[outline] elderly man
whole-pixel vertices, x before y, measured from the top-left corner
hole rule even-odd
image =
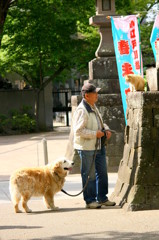
[[[107,196],[108,192],[108,181],[106,161],[105,141],[104,140],[105,138],[109,139],[111,137],[111,133],[107,125],[103,123],[102,118],[95,104],[98,99],[98,92],[101,88],[97,88],[92,84],[88,83],[82,86],[82,96],[83,98],[76,110],[73,119],[74,143],[74,148],[77,150],[81,160],[81,172],[83,188],[85,186],[87,179],[89,174],[89,180],[88,184],[83,194],[86,204],[86,208],[100,208],[102,205],[107,206],[114,206],[115,202],[109,201]],[[92,161],[94,161],[93,167],[90,173],[89,172],[91,167]]]

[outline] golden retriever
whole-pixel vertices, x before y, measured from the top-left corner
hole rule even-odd
[[[13,173],[10,178],[10,192],[12,201],[14,205],[14,208],[16,213],[20,213],[21,212],[18,206],[19,203],[22,198],[22,206],[24,209],[26,213],[31,212],[31,209],[28,208],[27,203],[29,199],[33,196],[43,196],[46,207],[53,210],[57,210],[59,208],[54,206],[54,194],[61,190],[64,184],[67,173],[72,167],[74,164],[73,162],[68,160],[64,157],[64,158],[60,159],[53,163],[42,167],[20,169]]]
[[[139,75],[132,74],[128,74],[127,76],[126,74],[125,80],[126,78],[126,82],[130,83],[130,90],[133,91],[144,91],[145,85],[145,80]]]

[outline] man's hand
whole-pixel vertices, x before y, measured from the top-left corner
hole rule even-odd
[[[101,131],[99,129],[96,133],[96,137],[99,138],[103,137],[104,135],[105,134]]]
[[[110,131],[106,131],[106,135],[108,140],[110,139],[112,133]]]

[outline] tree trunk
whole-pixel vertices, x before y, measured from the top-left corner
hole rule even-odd
[[[10,0],[1,0],[0,3],[0,49],[1,47],[1,43],[3,35],[3,30],[5,21],[8,11],[9,8],[12,1]]]
[[[37,129],[38,131],[41,130],[45,131],[47,128],[46,123],[45,106],[44,90],[42,89],[43,90],[36,89],[35,92],[35,116],[37,125]]]
[[[46,128],[45,123],[45,119],[41,120],[40,115],[40,109],[43,109],[45,113],[45,109],[42,108],[45,108],[45,103],[44,99],[40,101],[40,95],[43,90],[44,92],[44,90],[51,81],[54,81],[51,79],[53,79],[61,73],[67,66],[65,65],[62,66],[60,66],[58,70],[50,77],[48,77],[44,82],[42,79],[42,71],[41,69],[40,71],[41,75],[40,76],[40,82],[42,82],[42,83],[38,89],[36,88],[32,88],[34,89],[35,99],[35,115],[37,126],[37,130],[42,129],[44,130]],[[32,87],[32,82],[28,79],[27,75],[24,74],[23,76],[27,83],[28,82]],[[43,106],[40,106],[40,104],[43,104]],[[43,122],[45,124],[40,124]],[[42,69],[42,67],[40,68]],[[42,95],[41,97],[43,97]],[[42,117],[44,117],[43,115]]]
[[[38,131],[39,129],[39,112],[40,98],[40,91],[38,90],[34,90],[35,94],[35,113],[37,128]]]

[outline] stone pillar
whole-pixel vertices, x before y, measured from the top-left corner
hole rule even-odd
[[[148,83],[148,87],[150,90],[151,91],[159,91],[159,42],[157,41],[156,57],[156,68],[150,68],[146,70],[146,78]]]
[[[128,210],[132,211],[154,209],[159,209],[159,92],[158,91],[154,92],[141,92],[129,93],[127,97],[127,126],[125,130],[125,144],[124,148],[123,157],[120,163],[118,173],[118,179],[113,193],[111,196],[111,200],[113,200],[122,207]]]

